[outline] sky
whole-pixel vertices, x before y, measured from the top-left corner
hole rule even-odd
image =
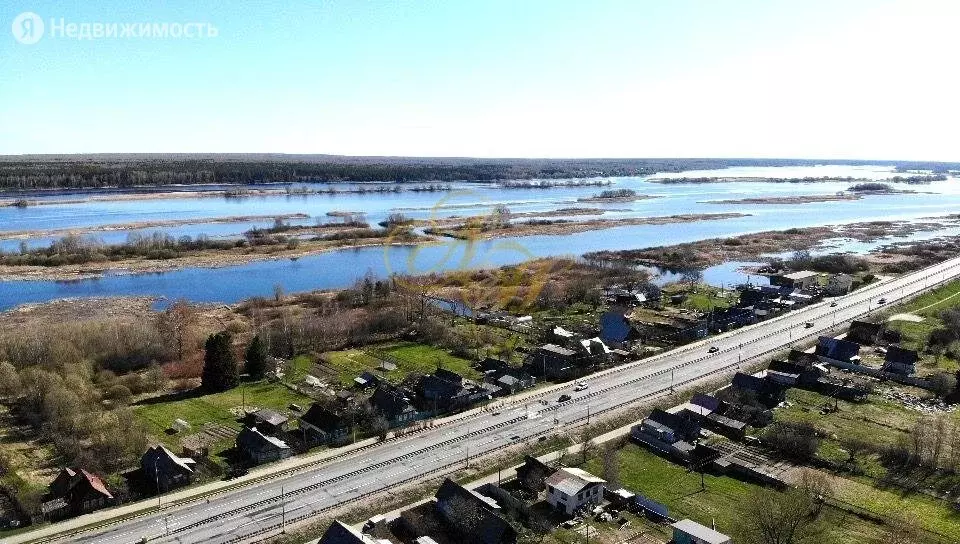
[[[367,155],[508,157],[770,157],[959,161],[960,151],[952,130],[960,125],[960,110],[957,106],[960,2],[856,0],[661,0],[522,0],[242,2],[182,0],[158,2],[5,0],[0,13],[0,154],[120,152],[259,152]],[[51,25],[62,18],[65,23],[204,23],[217,28],[217,37],[75,39],[51,33]],[[23,12],[34,12],[45,24],[45,35],[33,45],[18,42],[14,20]]]

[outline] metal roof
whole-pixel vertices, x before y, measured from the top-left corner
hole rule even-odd
[[[702,541],[707,544],[727,544],[731,542],[731,538],[728,536],[688,519],[684,519],[670,525],[674,528],[686,534],[694,537]]]

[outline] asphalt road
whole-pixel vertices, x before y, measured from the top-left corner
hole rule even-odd
[[[281,477],[211,497],[208,502],[193,502],[79,534],[59,537],[61,541],[104,544],[136,543],[145,538],[152,542],[217,543],[249,541],[278,529],[283,522],[289,523],[315,516],[321,511],[422,478],[463,467],[470,459],[522,441],[534,441],[546,434],[567,430],[601,413],[665,394],[673,388],[738,368],[740,364],[767,355],[799,341],[808,340],[829,329],[879,308],[879,298],[886,298],[886,305],[960,275],[960,259],[955,259],[909,275],[869,286],[837,300],[834,308],[827,301],[788,314],[585,378],[589,388],[575,393],[572,385],[560,386],[496,412],[465,418],[459,422],[394,440],[298,473]],[[561,392],[574,397],[565,403],[556,402]],[[709,355],[708,346],[716,346],[720,351]]]

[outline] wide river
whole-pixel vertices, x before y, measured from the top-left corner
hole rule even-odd
[[[268,226],[272,220],[210,223],[212,219],[239,216],[268,216],[301,213],[311,217],[300,222],[329,221],[328,211],[363,212],[372,224],[397,211],[413,217],[426,218],[489,213],[495,204],[505,204],[514,212],[551,210],[564,207],[598,207],[608,210],[604,218],[731,212],[752,214],[747,217],[677,224],[627,226],[560,236],[527,236],[469,243],[454,240],[420,247],[367,248],[342,250],[300,258],[265,261],[218,268],[193,268],[154,274],[110,273],[99,279],[71,281],[0,281],[0,311],[25,303],[72,297],[142,295],[207,302],[232,303],[255,295],[269,295],[277,284],[289,292],[348,286],[366,274],[381,277],[394,273],[417,273],[510,264],[537,257],[582,254],[593,250],[638,248],[777,229],[876,220],[914,220],[960,212],[960,184],[955,179],[918,186],[897,186],[919,191],[915,194],[868,196],[861,200],[805,204],[713,204],[710,200],[836,193],[848,188],[852,183],[810,183],[806,184],[747,182],[686,185],[658,184],[643,178],[612,178],[610,188],[629,188],[658,198],[627,203],[600,204],[576,202],[607,188],[590,186],[535,189],[506,189],[493,184],[456,183],[450,192],[414,192],[288,196],[279,195],[232,198],[213,197],[69,202],[88,195],[54,195],[34,197],[50,203],[24,208],[0,207],[0,250],[15,251],[21,241],[3,233],[117,226],[137,222],[174,221],[186,223],[160,230],[176,236],[206,234],[213,237],[235,237],[253,226]],[[822,166],[818,167],[744,168],[668,175],[674,177],[729,176],[814,177],[829,175],[883,180],[895,175],[888,167]],[[743,281],[735,265],[728,264],[705,271],[704,279],[715,284]],[[122,242],[132,231],[121,229],[95,233],[107,243]],[[25,240],[31,246],[50,244],[51,235]],[[951,231],[917,234],[914,238],[960,233]],[[861,251],[870,247],[858,243],[848,248]]]

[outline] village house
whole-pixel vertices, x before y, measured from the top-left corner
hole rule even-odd
[[[178,456],[162,445],[157,445],[147,449],[141,457],[140,464],[143,475],[161,491],[166,491],[173,488],[189,484],[195,476],[196,462],[191,458]]]
[[[248,415],[245,422],[247,426],[255,427],[265,434],[275,436],[287,432],[289,418],[275,410],[269,409],[260,409]]]
[[[336,443],[350,434],[352,427],[345,417],[325,407],[318,403],[314,403],[299,419],[299,426],[304,442],[310,445]]]
[[[517,481],[527,489],[533,492],[537,492],[542,491],[545,487],[545,479],[555,471],[551,467],[534,457],[527,455],[524,459],[524,464],[516,468],[516,473]]]
[[[852,289],[853,281],[853,277],[848,274],[839,273],[830,275],[828,282],[825,288],[825,293],[830,296],[840,296],[848,294]]]
[[[884,371],[905,376],[913,375],[916,371],[916,365],[918,358],[918,353],[914,350],[905,349],[891,344],[887,349],[883,366]]]
[[[263,434],[257,428],[245,427],[238,435],[236,439],[236,446],[239,452],[247,459],[256,464],[275,461],[289,457],[293,452],[287,443],[275,437]]]
[[[688,459],[695,448],[693,444],[700,435],[700,426],[692,412],[683,411],[673,414],[660,409],[655,409],[650,415],[632,428],[630,435],[633,439],[657,451],[675,456],[684,460]]]
[[[99,477],[82,469],[64,468],[60,472],[49,486],[48,493],[41,498],[41,511],[47,519],[56,520],[87,513],[109,505],[113,503],[114,498]]]
[[[403,426],[417,419],[418,412],[411,402],[408,394],[400,388],[384,383],[377,387],[373,394],[369,399],[369,403],[373,409],[387,419],[391,427]]]
[[[857,320],[853,320],[850,325],[845,339],[849,341],[862,345],[874,345],[880,337],[882,328],[881,324]]]
[[[423,410],[436,414],[446,412],[463,410],[484,399],[488,394],[486,390],[477,386],[457,373],[440,368],[430,375],[423,376],[418,382],[417,387]]]
[[[553,344],[545,344],[529,355],[525,363],[525,367],[531,374],[543,376],[549,379],[568,379],[574,377],[578,372],[578,354],[572,350]]]
[[[467,544],[516,544],[518,535],[516,529],[503,517],[501,508],[497,501],[478,492],[464,487],[447,477],[436,493],[435,498],[437,511],[448,526]]]
[[[737,372],[734,376],[731,385],[734,388],[742,392],[748,392],[753,394],[759,402],[769,407],[774,407],[785,400],[786,387],[776,381],[765,376],[761,377],[754,375]]]
[[[792,289],[808,289],[818,285],[819,274],[812,271],[798,271],[791,273],[771,276],[770,281],[771,285],[784,287],[788,287]]]
[[[815,355],[822,361],[833,364],[838,363],[842,363],[839,366],[854,364],[859,364],[860,360],[859,352],[860,348],[860,344],[853,342],[824,336],[820,336],[815,351]]]
[[[546,479],[545,483],[547,492],[546,497],[547,502],[556,510],[570,516],[586,505],[592,505],[599,504],[603,499],[606,481],[587,472],[576,468],[561,468]]]

